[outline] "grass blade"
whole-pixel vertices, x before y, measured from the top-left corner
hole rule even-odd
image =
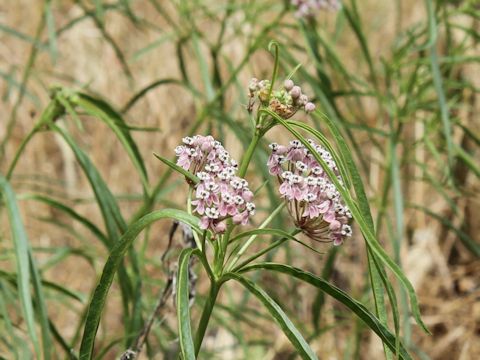
[[[15,250],[17,269],[17,280],[19,296],[22,307],[23,316],[27,326],[30,339],[33,344],[37,358],[41,358],[40,353],[40,346],[37,334],[35,328],[35,318],[30,287],[30,265],[29,242],[21,218],[15,195],[10,185],[4,177],[0,174],[0,191],[4,200],[10,222],[11,232]]]

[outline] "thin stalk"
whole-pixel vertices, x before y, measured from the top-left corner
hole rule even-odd
[[[23,140],[20,145],[19,148],[15,154],[14,158],[10,166],[6,175],[7,180],[10,180],[11,177],[18,161],[26,146],[33,137],[38,131],[38,127],[36,125],[28,134]]]
[[[11,113],[7,122],[6,133],[4,138],[0,144],[0,159],[5,155],[5,149],[6,145],[10,138],[12,134],[14,126],[16,122],[17,114],[18,110],[21,105],[26,91],[26,87],[29,79],[38,53],[38,49],[35,43],[32,46],[23,75],[18,97],[14,105]],[[36,42],[40,39],[41,35],[46,23],[45,17],[43,11],[41,13],[41,18],[38,26],[36,30],[35,41]]]
[[[16,166],[16,165],[26,146],[33,137],[44,125],[54,121],[60,116],[64,113],[64,107],[54,98],[48,105],[41,115],[38,121],[32,130],[28,134],[22,142],[14,157],[14,158],[8,169],[6,177],[8,179],[10,179]]]
[[[237,272],[242,268],[247,265],[254,260],[270,251],[271,250],[281,245],[288,240],[290,239],[288,238],[283,238],[281,239],[276,241],[264,249],[248,258],[239,265],[234,268],[231,272]],[[296,229],[292,231],[291,236],[293,236],[297,234],[302,231],[300,229]]]
[[[252,235],[245,243],[241,248],[228,267],[229,270],[232,269],[239,259],[245,252],[248,248],[251,245],[258,235]],[[285,207],[286,203],[287,202],[282,202],[264,221],[258,228],[259,229],[264,229],[278,214]]]
[[[187,211],[191,216],[192,212],[192,206],[191,202],[192,200],[193,188],[191,187],[190,186],[187,201]],[[201,251],[205,251],[204,250],[201,243],[199,237],[198,239],[198,235],[194,230],[193,232],[193,236],[198,249],[199,248]]]
[[[207,298],[202,314],[196,335],[194,344],[195,348],[195,357],[197,358],[201,347],[212,312],[221,286],[221,284],[214,281],[212,281],[211,284],[209,296]]]
[[[242,159],[242,160],[238,174],[238,176],[243,178],[245,175],[252,157],[258,143],[262,135],[259,129],[255,129],[255,131],[252,140],[249,145]]]

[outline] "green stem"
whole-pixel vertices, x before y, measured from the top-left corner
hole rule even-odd
[[[245,175],[252,157],[255,149],[262,135],[260,131],[260,129],[255,129],[255,131],[252,140],[249,145],[242,159],[242,160],[238,174],[238,176],[243,178]]]
[[[247,265],[254,260],[267,253],[271,250],[281,245],[285,242],[289,240],[290,239],[285,237],[278,240],[274,242],[270,245],[264,249],[253,255],[248,258],[229,272],[237,272],[245,266]],[[294,229],[296,230],[292,231],[291,235],[294,236],[300,232],[302,231],[299,229]]]
[[[233,268],[238,261],[239,259],[253,242],[256,239],[257,235],[252,235],[241,248],[229,265],[228,268],[229,269]],[[267,218],[263,223],[258,226],[258,229],[264,229],[281,211],[286,205],[286,202],[282,202]]]
[[[191,187],[190,186],[187,201],[187,210],[188,214],[192,215],[192,206],[191,202],[194,189]],[[201,251],[205,251],[204,250],[201,243],[197,233],[194,230],[193,232],[193,236],[198,249],[199,248]]]
[[[9,167],[6,177],[8,179],[10,179],[16,166],[16,165],[26,146],[35,134],[45,125],[55,121],[59,117],[64,113],[64,107],[54,98],[53,98],[41,115],[38,121],[33,128],[22,142],[19,147],[12,162]]]
[[[11,177],[18,161],[26,146],[34,135],[35,135],[38,130],[37,127],[34,127],[23,140],[19,148],[16,153],[14,158],[8,170],[6,177],[9,181]]]
[[[207,298],[202,314],[196,335],[195,340],[195,357],[197,358],[199,353],[204,336],[215,304],[217,296],[221,286],[221,282],[219,283],[212,281],[209,295]]]

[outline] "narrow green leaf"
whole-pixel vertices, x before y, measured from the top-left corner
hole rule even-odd
[[[303,359],[317,359],[317,357],[306,341],[278,304],[261,288],[250,280],[236,273],[228,273],[225,278],[233,279],[239,282],[255,296],[259,299],[266,308],[295,348]]]
[[[96,288],[90,303],[85,324],[80,350],[79,359],[84,360],[91,359],[93,355],[94,344],[96,335],[109,290],[115,275],[127,251],[142,230],[157,220],[169,218],[178,220],[191,226],[194,231],[200,232],[198,225],[198,218],[180,210],[170,209],[166,209],[147,214],[143,217],[129,226],[127,230],[124,234],[111,250],[110,255],[106,262],[99,282]]]
[[[190,319],[189,278],[188,273],[189,261],[191,256],[195,249],[188,248],[190,249],[184,249],[180,255],[178,264],[177,279],[176,305],[177,309],[178,330],[179,332],[180,346],[183,357],[184,360],[195,360],[195,351],[192,334]]]
[[[461,229],[457,228],[447,217],[436,213],[429,209],[423,206],[415,205],[409,205],[412,207],[419,210],[423,211],[424,213],[440,222],[455,233],[466,248],[473,254],[478,258],[480,258],[480,244],[477,242]]]
[[[48,48],[40,42],[37,39],[25,34],[20,32],[13,28],[0,23],[0,32],[5,32],[5,33],[10,35],[27,42],[34,45],[37,49],[41,50],[45,50]]]
[[[44,195],[34,194],[22,196],[24,199],[38,201],[48,205],[58,210],[63,212],[68,215],[73,219],[77,221],[87,228],[93,234],[108,248],[109,247],[108,240],[104,233],[93,223],[89,220],[75,211],[75,210],[60,202],[54,199]]]
[[[57,38],[55,24],[55,20],[52,9],[52,1],[48,0],[45,5],[45,12],[46,22],[48,33],[50,56],[54,64],[57,59],[58,55]]]
[[[437,38],[438,34],[435,14],[434,11],[434,6],[432,0],[425,0],[427,11],[429,27],[429,42],[430,62],[433,79],[434,88],[437,93],[437,98],[440,109],[440,115],[447,147],[448,162],[449,168],[448,174],[451,176],[451,168],[453,165],[453,147],[452,134],[449,110],[445,93],[443,86],[443,81],[440,69],[436,47],[437,45]]]
[[[0,189],[7,211],[10,224],[11,232],[15,250],[17,269],[17,279],[19,295],[23,314],[28,330],[29,335],[35,349],[36,357],[41,359],[40,350],[40,346],[37,334],[35,328],[35,318],[30,287],[30,264],[29,241],[22,222],[19,209],[17,203],[15,194],[10,185],[4,177],[0,174]]]
[[[98,20],[101,24],[104,24],[105,6],[104,8],[103,1],[101,0],[94,0],[95,10],[95,15]]]
[[[215,93],[212,82],[210,76],[206,60],[202,53],[198,36],[194,31],[191,37],[194,50],[196,56],[200,67],[200,72],[205,88],[207,99],[210,103],[215,97]]]
[[[122,232],[126,224],[121,214],[117,203],[113,195],[99,173],[86,154],[81,150],[67,131],[60,127],[54,124],[50,124],[51,128],[62,136],[72,150],[89,181],[101,211],[107,230],[109,243],[111,247],[113,241],[118,237],[118,228],[120,225]]]
[[[98,118],[107,124],[115,134],[123,146],[140,175],[144,190],[148,189],[148,176],[144,162],[136,144],[131,135],[127,125],[119,113],[114,110],[109,104],[102,100],[95,98],[83,93],[71,93],[67,90],[64,90],[62,95],[66,95],[68,101],[78,107],[82,109],[88,114],[97,118]]]
[[[270,263],[259,263],[243,268],[241,272],[262,269],[280,272],[306,282],[320,289],[346,306],[360,318],[369,328],[373,330],[392,351],[395,352],[396,344],[396,338],[380,320],[373,315],[363,304],[352,298],[342,290],[315,275],[297,268],[282,264]],[[400,352],[399,354],[402,359],[412,359],[402,344],[400,344]]]
[[[193,183],[196,184],[199,182],[199,178],[193,174],[179,166],[173,162],[155,153],[153,153],[156,158],[157,158],[172,169],[180,173]]]
[[[125,113],[132,108],[134,104],[138,101],[150,91],[160,86],[173,84],[181,86],[185,84],[181,81],[176,79],[168,78],[166,79],[162,79],[155,81],[152,83],[148,85],[139,91],[121,108],[121,113]]]
[[[34,259],[31,251],[29,248],[29,255],[30,269],[32,277],[33,286],[35,297],[36,302],[37,314],[39,321],[41,329],[42,342],[44,359],[50,359],[52,356],[54,348],[50,331],[49,319],[42,285],[42,281]]]

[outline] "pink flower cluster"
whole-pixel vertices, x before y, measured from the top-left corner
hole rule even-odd
[[[175,152],[178,158],[176,163],[182,168],[195,174],[200,180],[195,186],[195,199],[191,202],[195,207],[194,211],[201,216],[200,228],[209,229],[215,233],[223,233],[226,229],[226,219],[231,218],[235,224],[247,225],[249,219],[255,212],[255,206],[253,202],[253,195],[248,186],[248,182],[244,179],[236,176],[238,165],[236,161],[230,158],[229,154],[220,143],[211,136],[197,136],[183,138],[183,145],[177,146]]]
[[[341,5],[339,0],[291,0],[291,4],[297,9],[295,15],[300,18],[305,17],[312,17],[316,15],[319,11],[324,10],[331,10],[335,11],[340,9]]]
[[[308,113],[315,110],[315,105],[311,102],[309,102],[308,96],[302,93],[302,89],[289,79],[285,80],[283,88],[279,90],[272,91],[270,95],[271,84],[269,80],[263,80],[259,81],[255,78],[252,78],[249,85],[249,97],[250,99],[248,109],[251,111],[257,99],[259,100],[262,105],[267,106],[273,111],[283,118],[287,119],[293,116],[299,109],[303,108]]]
[[[275,143],[269,144],[272,151],[267,163],[270,174],[277,176],[281,184],[279,190],[281,194],[287,201],[289,210],[297,227],[308,236],[314,240],[322,242],[329,242],[333,241],[334,245],[340,245],[345,238],[352,236],[352,229],[348,224],[352,216],[347,206],[343,203],[340,194],[324,170],[316,160],[310,151],[298,140],[292,140],[288,146],[279,145]],[[327,165],[334,173],[342,185],[342,181],[335,162],[331,154],[323,147],[312,140],[308,140]]]

